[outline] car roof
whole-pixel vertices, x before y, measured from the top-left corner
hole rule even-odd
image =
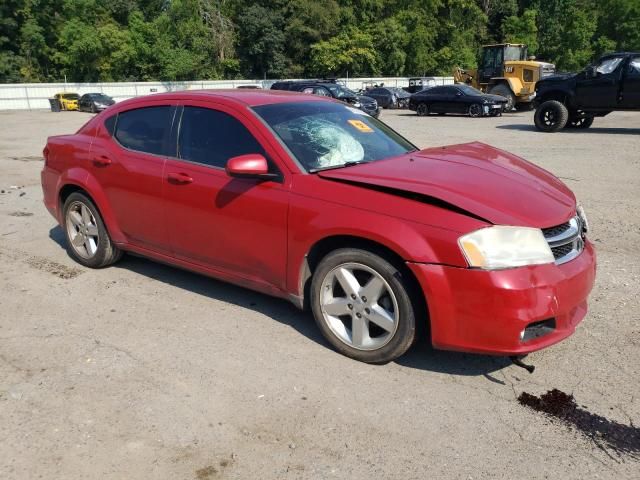
[[[215,101],[249,107],[281,103],[302,102],[327,101],[335,101],[327,97],[305,94],[298,92],[279,90],[235,89],[213,89],[209,90],[195,90],[161,93],[148,95],[131,99],[118,103],[120,109],[130,105],[143,104],[148,102],[185,100],[197,101]]]

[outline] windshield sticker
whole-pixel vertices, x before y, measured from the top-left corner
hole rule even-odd
[[[373,132],[374,130],[365,123],[363,121],[359,120],[349,119],[348,123],[357,129],[362,132],[369,133]]]

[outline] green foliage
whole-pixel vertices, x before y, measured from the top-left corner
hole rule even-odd
[[[640,0],[272,0],[268,2],[253,0],[1,0],[0,5],[0,82],[60,81],[66,75],[69,81],[180,80],[247,77],[264,78],[334,75],[449,75],[454,66],[474,67],[479,46],[488,43],[507,42],[528,44],[530,52],[539,58],[556,63],[560,70],[579,70],[599,54],[616,50],[640,50]]]
[[[313,45],[311,49],[311,71],[318,75],[362,76],[369,74],[378,74],[378,57],[374,48],[372,35],[361,31],[353,27],[347,31],[339,34],[326,41],[322,41]]]
[[[513,15],[505,18],[502,24],[503,38],[505,42],[512,43],[522,43],[528,45],[528,50],[530,54],[535,54],[538,48],[538,35],[537,18],[538,12],[533,9],[526,9],[521,16]]]

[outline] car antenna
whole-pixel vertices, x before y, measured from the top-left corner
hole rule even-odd
[[[531,374],[535,372],[535,366],[526,364],[522,362],[522,359],[526,357],[524,356],[510,356],[510,360],[511,360],[513,364],[526,370]]]

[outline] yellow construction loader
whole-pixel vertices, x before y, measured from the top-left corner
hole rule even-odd
[[[454,80],[458,83],[466,83],[484,92],[502,96],[509,100],[504,110],[509,111],[516,107],[526,109],[531,106],[535,95],[535,85],[538,80],[555,73],[555,65],[545,62],[535,61],[535,57],[528,57],[527,46],[523,44],[498,44],[482,46],[479,65],[478,69],[463,69],[458,67],[454,68]]]

